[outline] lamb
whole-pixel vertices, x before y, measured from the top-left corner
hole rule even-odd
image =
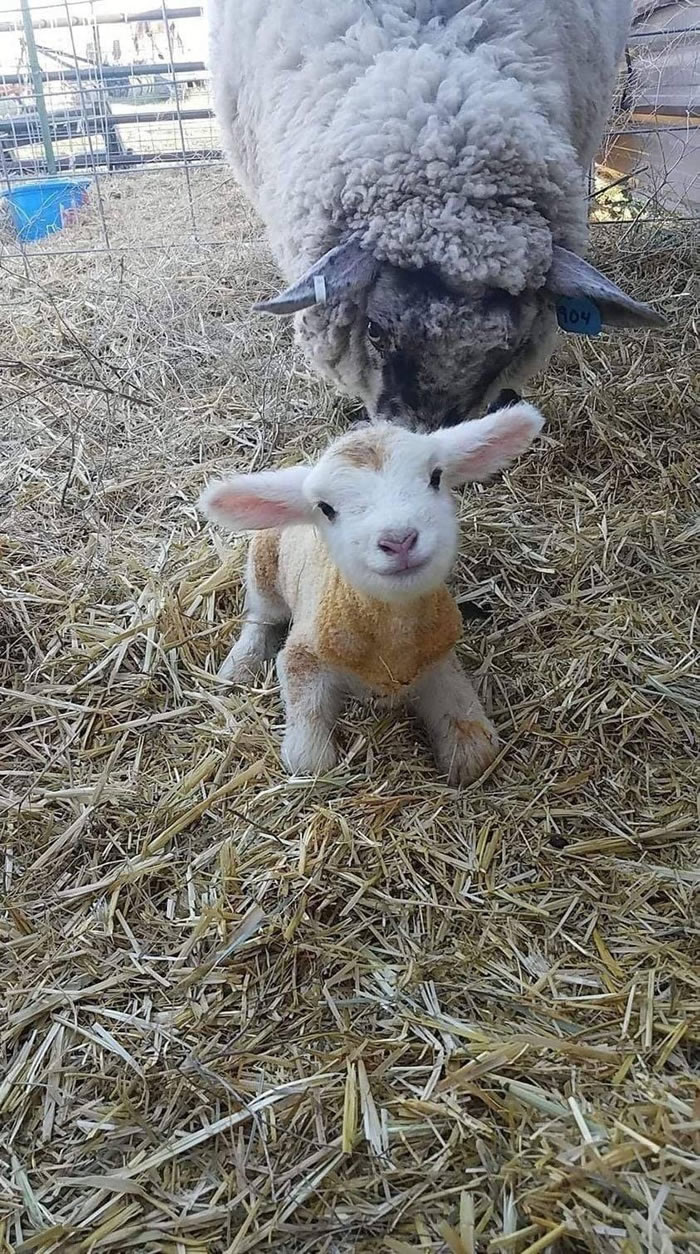
[[[338,759],[331,735],[345,697],[374,695],[407,701],[427,728],[439,768],[455,786],[475,780],[497,755],[497,737],[453,651],[461,633],[461,615],[445,584],[457,550],[458,524],[451,487],[488,478],[526,450],[541,428],[544,419],[532,405],[521,403],[431,434],[410,432],[399,425],[384,422],[357,428],[337,438],[315,465],[238,475],[209,485],[199,500],[203,514],[230,529],[255,531],[248,555],[246,610],[242,631],[218,673],[225,682],[244,683],[278,650],[281,630],[292,624],[276,663],[287,717],[281,756],[289,771],[312,775],[330,769]]]
[[[210,0],[210,60],[215,104],[225,149],[238,179],[265,222],[273,252],[290,286],[256,308],[296,319],[296,336],[314,368],[364,405],[368,415],[427,430],[461,421],[518,396],[526,380],[549,359],[558,317],[565,329],[664,325],[652,308],[632,298],[581,258],[587,240],[585,178],[601,138],[629,23],[630,0],[275,0]]]

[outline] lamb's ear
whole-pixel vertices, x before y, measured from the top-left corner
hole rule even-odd
[[[239,475],[211,483],[203,492],[199,501],[199,509],[206,517],[232,531],[243,531],[276,528],[308,522],[313,518],[312,507],[303,494],[303,485],[309,472],[310,467],[296,466],[286,469]]]
[[[255,304],[253,310],[288,316],[302,309],[348,296],[369,284],[377,269],[377,263],[371,255],[361,247],[353,235],[347,242],[330,250],[295,283],[275,297]]]
[[[497,410],[479,419],[467,421],[453,427],[435,432],[431,437],[437,444],[446,482],[452,486],[468,482],[483,481],[507,466],[528,448],[543,426],[543,416],[533,405],[523,402]]]
[[[553,249],[552,264],[545,286],[553,295],[592,301],[599,308],[603,325],[622,327],[664,327],[667,320],[645,303],[636,301],[589,263],[570,251],[555,245]]]

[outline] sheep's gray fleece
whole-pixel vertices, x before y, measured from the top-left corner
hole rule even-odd
[[[228,156],[243,187],[264,219],[274,253],[291,287],[262,307],[276,313],[296,313],[298,338],[315,368],[365,404],[370,414],[430,428],[474,415],[506,386],[517,389],[552,351],[557,294],[593,298],[611,325],[654,325],[662,321],[649,307],[634,301],[579,258],[587,243],[585,177],[602,135],[631,13],[628,0],[210,0],[210,56],[216,107]]]

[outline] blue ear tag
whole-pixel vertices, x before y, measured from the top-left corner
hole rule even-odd
[[[584,298],[574,298],[562,296],[557,299],[556,308],[557,319],[559,327],[566,332],[582,335],[594,336],[600,334],[602,327],[602,317],[599,307],[591,300]]]

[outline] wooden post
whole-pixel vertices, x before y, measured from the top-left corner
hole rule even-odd
[[[52,175],[56,173],[56,161],[51,136],[51,128],[43,88],[42,74],[35,40],[33,26],[29,4],[29,0],[21,0],[21,7],[28,57],[36,104],[46,161],[47,172]]]

